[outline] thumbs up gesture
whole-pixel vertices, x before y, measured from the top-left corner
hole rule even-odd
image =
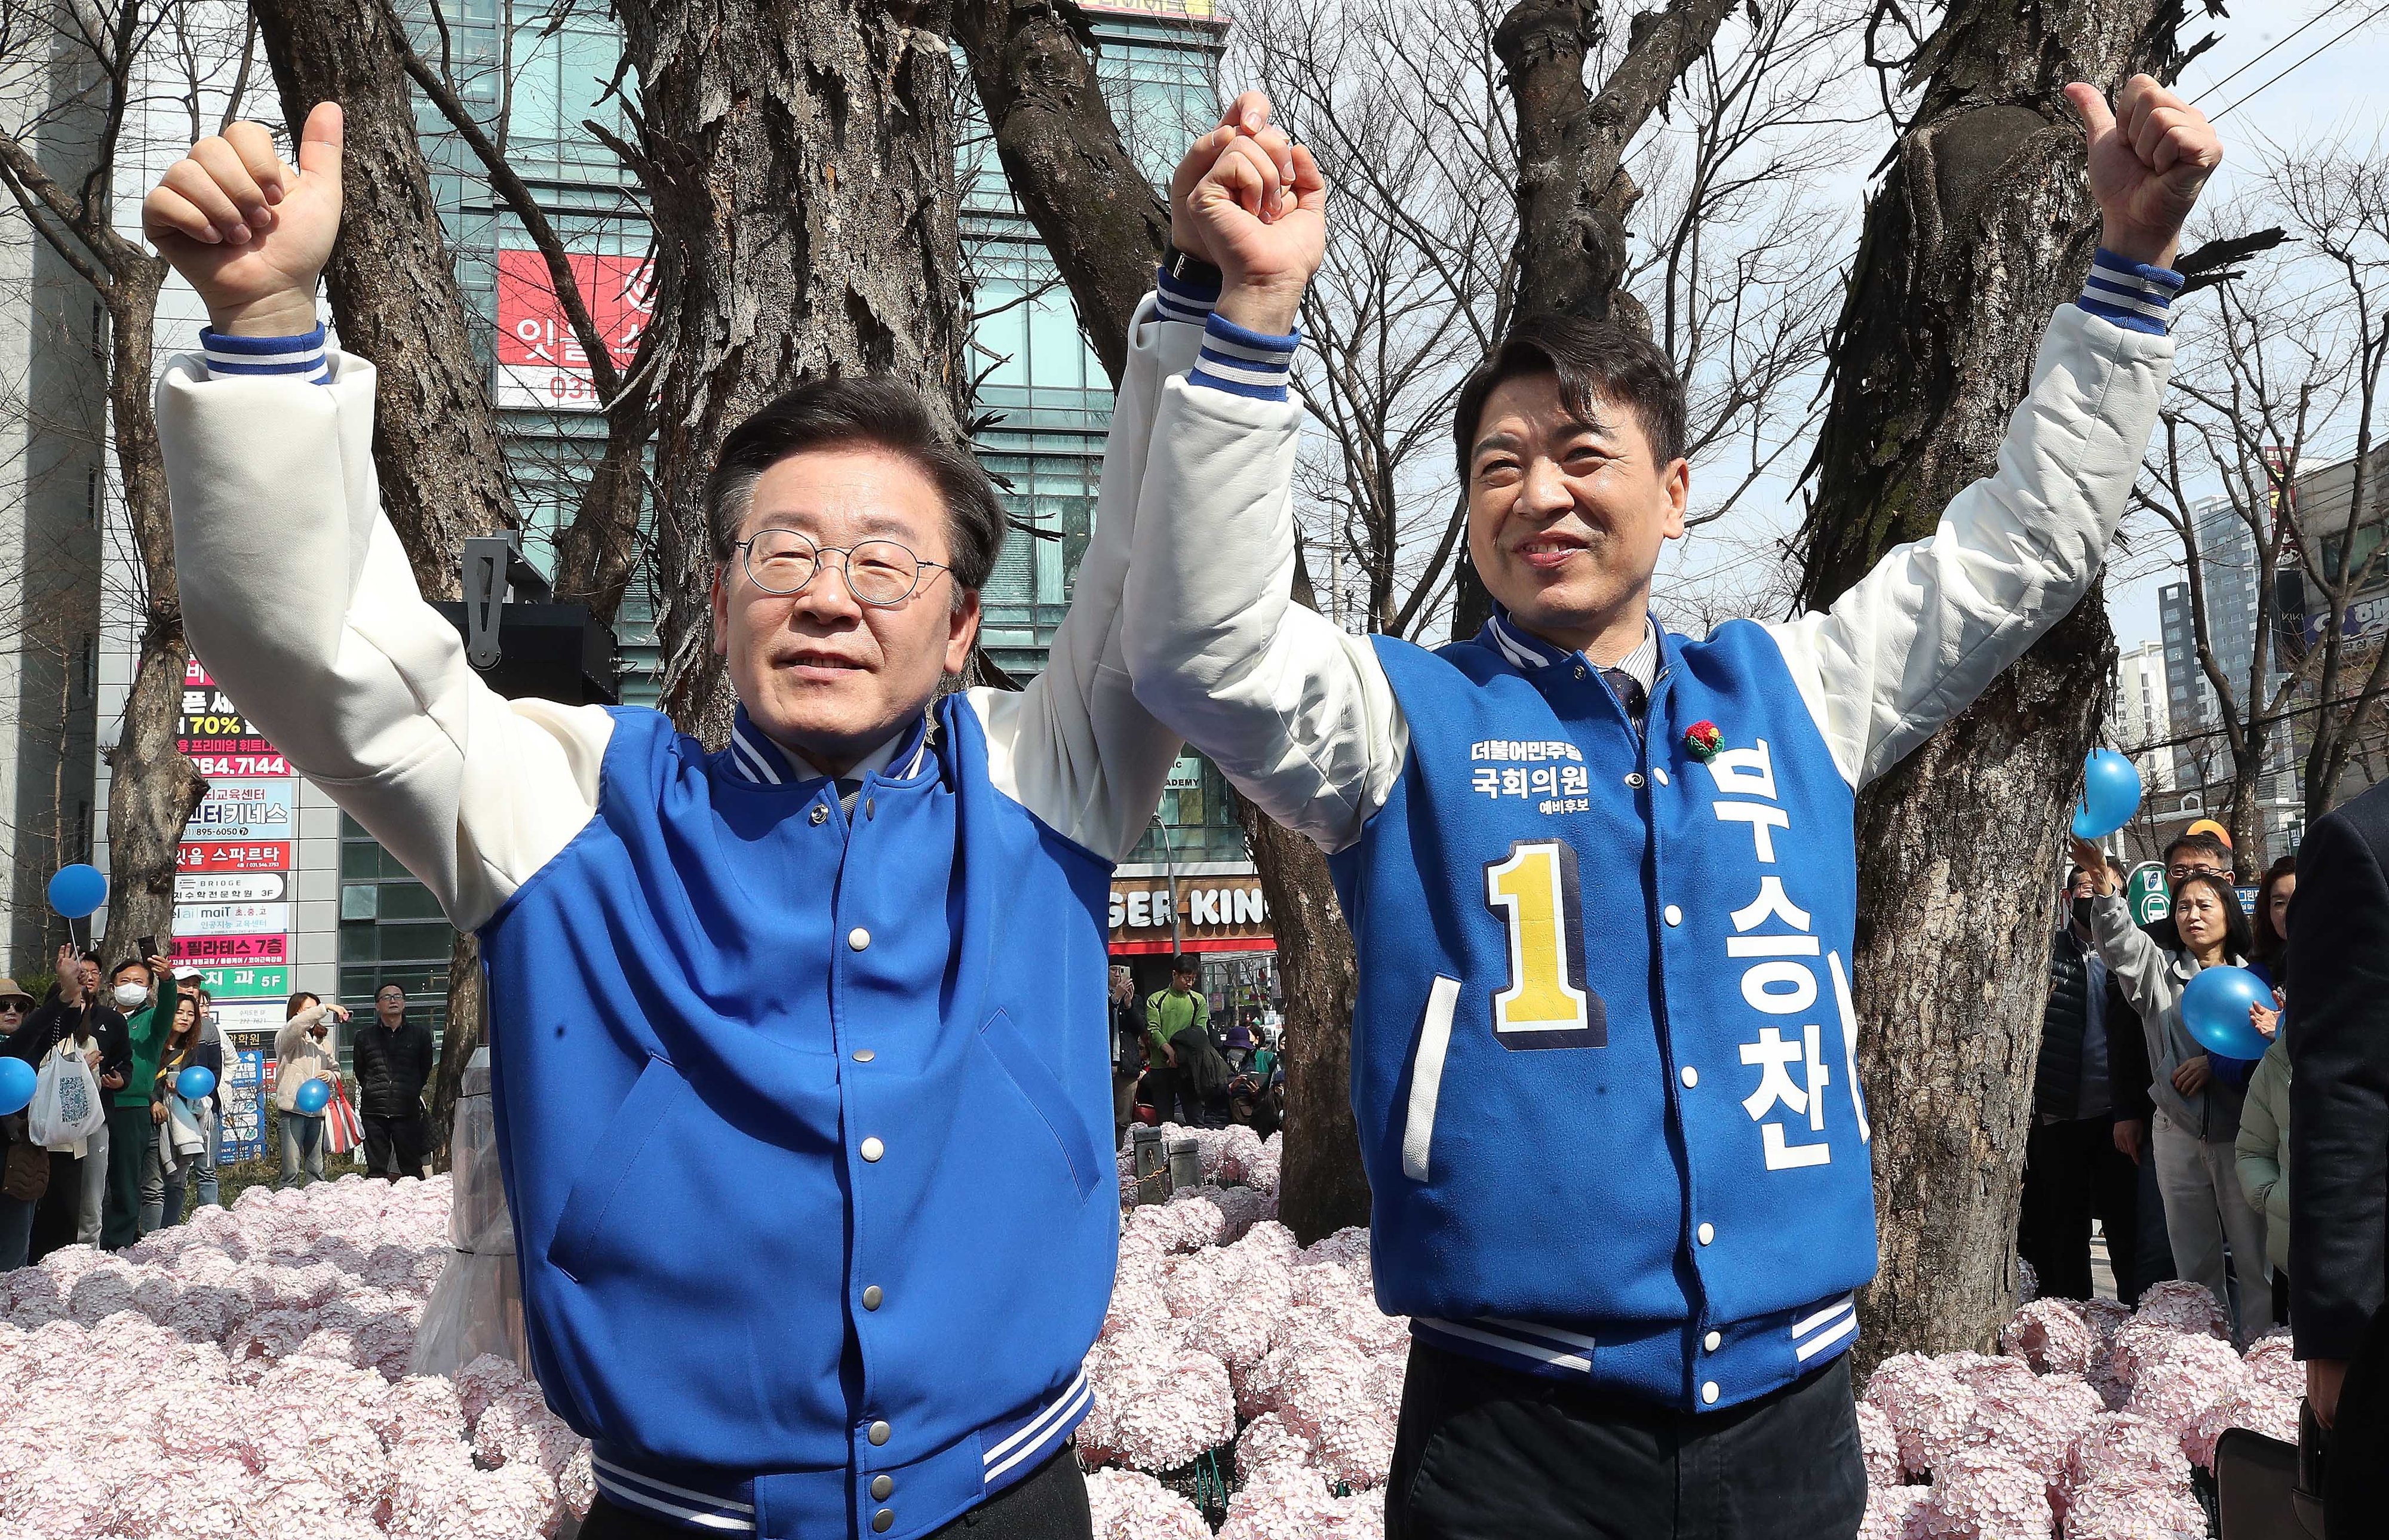
[[[163,257],[193,286],[209,310],[212,328],[226,335],[292,336],[315,328],[315,288],[339,227],[343,116],[339,105],[327,102],[313,108],[301,133],[296,170],[280,159],[268,129],[244,121],[194,145],[187,156],[172,166],[143,201],[144,231]]]
[[[2220,139],[2214,128],[2194,106],[2145,73],[2127,80],[2112,108],[2098,88],[2079,83],[2067,85],[2064,94],[2087,129],[2089,185],[2104,219],[2102,244],[2121,257],[2152,265],[2169,266],[2178,248],[2178,235],[2205,182],[2223,159]]]

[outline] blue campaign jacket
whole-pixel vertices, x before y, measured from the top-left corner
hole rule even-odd
[[[754,736],[712,756],[650,710],[615,711],[595,819],[480,929],[492,992],[493,1099],[535,1369],[553,1407],[623,1474],[788,1514],[792,1531],[759,1513],[766,1533],[869,1533],[873,1478],[889,1475],[904,1534],[921,1533],[1034,1466],[1083,1418],[1089,1396],[1077,1370],[1106,1311],[1118,1228],[1110,1160],[1105,953],[1110,863],[1061,838],[988,782],[983,729],[960,697],[948,697],[917,774],[865,777],[850,821],[829,780],[751,783],[733,757],[770,749]]]
[[[1675,1406],[1731,1405],[1785,1383],[1855,1341],[1850,1295],[1876,1268],[1871,1170],[1847,983],[1856,896],[1851,791],[1764,629],[1734,621],[1701,643],[1667,634],[1641,738],[1598,671],[1537,643],[1497,645],[1494,621],[1479,638],[1435,652],[1373,638],[1409,728],[1410,754],[1388,798],[1331,867],[1363,961],[1353,1039],[1353,1093],[1372,1188],[1377,1297],[1442,1345],[1611,1383]],[[1701,721],[1717,725],[1723,750],[1704,764],[1685,736]]]

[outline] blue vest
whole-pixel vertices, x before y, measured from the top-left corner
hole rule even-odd
[[[864,778],[850,819],[829,780],[759,783],[648,710],[617,711],[594,820],[500,909],[480,933],[491,988],[493,1102],[535,1373],[553,1409],[594,1443],[600,1485],[611,1498],[718,1533],[751,1525],[761,1536],[921,1535],[1031,1470],[1070,1433],[1090,1402],[1080,1367],[1105,1316],[1118,1224],[1108,1130],[1106,923],[1111,861],[1068,842],[990,783],[982,724],[957,695],[939,706],[933,751]]]
[[[1373,638],[1409,730],[1408,758],[1386,803],[1331,866],[1360,953],[1351,1090],[1373,1197],[1373,1251],[1378,1303],[1439,1346],[1689,1410],[1726,1407],[1780,1387],[1849,1346],[1857,1332],[1850,1294],[1876,1270],[1871,1170],[1847,986],[1856,892],[1852,795],[1770,636],[1757,624],[1732,622],[1701,643],[1666,634],[1642,734],[1582,655],[1564,655],[1496,618],[1478,638],[1435,652]],[[1705,763],[1686,735],[1713,723],[1723,750]]]

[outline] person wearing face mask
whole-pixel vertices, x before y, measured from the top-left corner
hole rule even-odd
[[[110,1000],[125,1019],[130,1052],[130,1072],[122,1087],[112,1091],[108,1116],[109,1148],[99,1244],[108,1251],[122,1250],[138,1241],[143,1177],[153,1159],[155,1126],[152,1120],[152,1090],[179,998],[177,986],[164,959],[153,955],[146,960],[128,960],[117,965],[109,979]]]
[[[47,997],[0,1050],[43,1066],[54,1056],[78,1052],[89,1063],[104,1101],[129,1082],[130,1050],[123,1017],[106,1003],[96,962],[61,946],[57,955],[57,980]],[[48,1145],[51,1170],[47,1186],[36,1207],[27,1260],[37,1263],[52,1252],[71,1244],[96,1244],[105,1190],[106,1123],[85,1138]]]
[[[2018,1241],[2019,1254],[2035,1268],[2043,1295],[2084,1300],[2092,1294],[2089,1241],[2093,1215],[2102,1222],[2119,1296],[2133,1296],[2138,1176],[2136,1163],[2114,1136],[2106,963],[2098,954],[2089,925],[2096,890],[2089,875],[2078,867],[2069,871],[2064,890],[2066,915],[2051,940],[2050,999],[2045,1011],[2035,1087],[2035,1116],[2028,1134]]]
[[[2190,1034],[2181,1018],[2180,998],[2191,981],[2207,966],[2245,966],[2254,941],[2251,927],[2228,878],[2197,872],[2178,883],[2174,891],[2171,917],[2178,945],[2162,948],[2133,923],[2116,870],[2092,844],[2076,838],[2073,857],[2092,876],[2098,896],[2091,913],[2098,949],[2140,1015],[2148,1046],[2155,1106],[2152,1141],[2178,1276],[2204,1284],[2222,1306],[2241,1343],[2252,1342],[2271,1324],[2271,1293],[2266,1272],[2266,1228],[2263,1214],[2250,1203],[2238,1177],[2236,1145],[2243,1097],[2240,1088],[2216,1076],[2208,1051]],[[2226,1241],[2239,1288],[2236,1306],[2226,1282]]]

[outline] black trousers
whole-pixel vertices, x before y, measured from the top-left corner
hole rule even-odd
[[[1500,1368],[1415,1342],[1412,1346],[1386,1501],[1386,1540],[1849,1540],[1863,1520],[1867,1491],[1846,1354],[1771,1394],[1721,1412],[1695,1416]]]
[[[2018,1236],[2018,1254],[2036,1269],[2041,1296],[2079,1300],[2090,1298],[2093,1287],[2089,1251],[2093,1216],[2103,1222],[2109,1259],[2120,1299],[2133,1302],[2140,1292],[2134,1266],[2138,1227],[2139,1167],[2114,1145],[2112,1120],[2103,1117],[2032,1126],[2028,1133]]]
[[[1073,1446],[1067,1445],[1036,1470],[991,1499],[934,1531],[928,1540],[967,1536],[972,1540],[1092,1540],[1092,1518],[1085,1486]],[[657,1516],[614,1505],[601,1493],[594,1500],[578,1533],[578,1540],[685,1540],[703,1532],[677,1526]]]
[[[83,1157],[51,1152],[49,1183],[36,1207],[28,1256],[30,1263],[38,1263],[49,1254],[77,1242],[83,1189]]]
[[[424,1116],[420,1112],[400,1116],[361,1114],[367,1176],[377,1177],[422,1176],[426,1148]]]

